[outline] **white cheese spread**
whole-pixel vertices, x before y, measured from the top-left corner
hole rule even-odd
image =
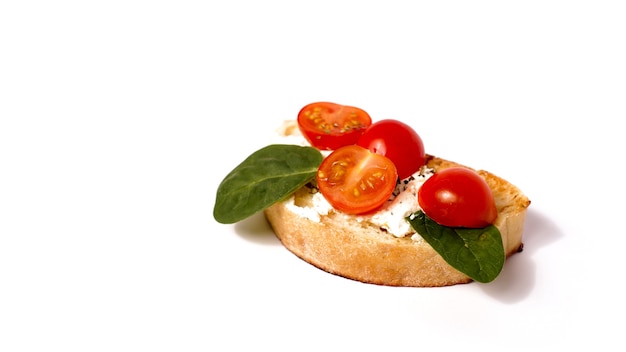
[[[356,216],[357,221],[366,221],[382,229],[396,237],[404,237],[412,234],[412,239],[418,241],[423,239],[413,231],[406,217],[420,209],[417,198],[418,190],[425,181],[433,174],[433,170],[425,167],[422,169],[406,179],[399,182],[389,200],[376,213]],[[306,207],[302,207],[295,204],[293,196],[286,200],[286,206],[293,212],[312,221],[321,222],[321,216],[325,216],[332,212],[341,213],[332,207],[319,191],[312,196],[312,202]],[[273,140],[277,143],[303,145],[310,145],[302,135],[297,131],[291,131],[291,135],[287,136],[280,135]]]
[[[385,230],[389,233],[397,237],[404,237],[414,232],[406,218],[413,213],[421,209],[418,203],[417,196],[418,190],[424,182],[427,179],[433,174],[433,170],[424,167],[413,175],[399,183],[391,198],[375,214],[360,216],[361,221],[367,221]]]
[[[323,196],[320,192],[316,192],[311,198],[312,202],[309,206],[303,207],[296,205],[294,201],[296,197],[292,196],[286,200],[286,207],[293,212],[312,221],[317,222],[321,222],[321,216],[326,216],[332,211],[339,212],[333,208]]]

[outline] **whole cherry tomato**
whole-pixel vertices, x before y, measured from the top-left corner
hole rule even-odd
[[[334,150],[342,146],[355,144],[361,135],[372,122],[371,118],[368,113],[361,109],[354,107],[327,102],[316,102],[305,106],[299,111],[297,120],[299,127],[304,136],[312,146],[322,150]]]
[[[475,171],[462,167],[454,167],[438,171],[423,183],[418,192],[418,202],[424,213],[433,220],[443,226],[473,228],[482,228],[494,223],[497,216],[497,210],[492,192],[485,180]]]
[[[385,156],[392,160],[396,166],[399,178],[404,179],[410,176],[419,170],[425,164],[425,151],[423,142],[421,138],[413,128],[402,122],[391,119],[385,119],[373,123],[363,134],[356,144],[370,150],[371,152]]]
[[[355,145],[348,145],[334,151],[324,159],[319,168],[316,177],[319,190],[331,205],[335,208],[349,214],[360,214],[375,210],[388,200],[396,186],[397,178],[397,171],[392,161],[384,156],[372,153],[366,149]]]

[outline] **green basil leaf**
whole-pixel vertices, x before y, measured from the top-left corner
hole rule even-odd
[[[313,179],[323,158],[319,150],[311,147],[292,145],[273,144],[260,149],[252,154],[228,174],[218,187],[213,214],[216,221],[226,224],[240,221],[258,212],[283,199]]]
[[[407,218],[414,230],[428,242],[450,265],[474,280],[483,283],[492,282],[500,273],[506,260],[500,231],[493,225],[479,229],[473,229],[442,226],[431,219],[421,210]]]

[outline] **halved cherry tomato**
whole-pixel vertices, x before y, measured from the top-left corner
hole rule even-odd
[[[397,171],[392,161],[384,156],[372,153],[361,147],[354,145],[348,145],[334,151],[321,163],[316,177],[319,190],[333,207],[349,214],[361,214],[377,209],[390,197],[397,183]]]
[[[357,144],[368,149],[372,152],[386,156],[393,161],[396,166],[399,178],[404,179],[410,176],[419,170],[425,164],[425,152],[424,145],[422,140],[415,130],[405,123],[391,119],[385,119],[373,123],[363,134],[359,139]]]
[[[311,145],[319,149],[326,150],[334,150],[342,146],[355,144],[365,129],[371,125],[372,120],[368,113],[361,109],[354,107],[327,102],[318,102],[309,104],[302,108],[298,114],[298,122],[300,130]]]
[[[452,227],[483,228],[493,223],[497,216],[497,210],[492,192],[485,180],[475,171],[461,167],[454,167],[439,171],[426,180],[418,191],[418,202],[425,214],[440,225]]]

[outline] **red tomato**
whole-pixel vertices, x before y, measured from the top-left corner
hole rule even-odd
[[[355,144],[365,129],[371,125],[371,118],[368,113],[361,109],[354,107],[327,102],[317,102],[304,106],[298,114],[297,120],[301,131],[310,144],[318,149],[327,150],[334,150],[345,145]]]
[[[333,207],[349,214],[359,214],[368,212],[376,209],[389,199],[397,183],[397,172],[395,166],[391,160],[383,156],[369,152],[367,149],[354,145],[348,145],[335,150],[321,163],[316,177],[319,190]]]
[[[418,192],[418,202],[425,214],[440,225],[453,227],[482,228],[492,224],[498,216],[493,195],[491,190],[484,179],[474,171],[461,167],[455,167],[442,170],[437,172],[424,182]]]
[[[378,121],[371,125],[358,140],[357,145],[361,146],[368,149],[374,153],[384,155],[393,161],[396,166],[399,178],[404,179],[418,171],[425,162],[425,151],[423,142],[419,135],[408,125],[399,121],[391,119],[387,119]]]

